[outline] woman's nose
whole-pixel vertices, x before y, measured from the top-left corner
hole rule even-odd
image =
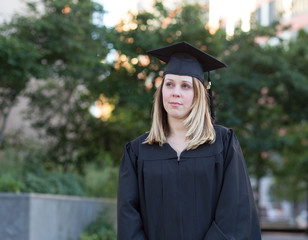
[[[173,90],[172,95],[176,97],[180,96],[180,89],[177,87],[176,86]]]

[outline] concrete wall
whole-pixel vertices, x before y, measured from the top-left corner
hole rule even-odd
[[[115,222],[116,208],[116,204],[115,200],[86,198],[65,196],[38,194],[22,194],[0,193],[0,240],[68,240],[70,239],[77,240],[83,229],[90,223],[95,220],[100,211],[106,211],[106,218],[111,219],[112,222]]]

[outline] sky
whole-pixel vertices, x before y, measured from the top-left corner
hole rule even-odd
[[[109,27],[114,26],[118,23],[122,16],[130,10],[145,9],[149,9],[152,7],[154,0],[92,0],[102,5],[107,12],[104,17],[104,25],[108,26]],[[207,1],[205,0],[163,0],[164,5],[168,8],[173,7],[174,3],[181,2],[179,3],[188,2],[192,2],[196,3],[197,2],[201,3]]]
[[[149,2],[152,2],[152,0],[97,0],[93,0],[103,5],[104,9],[109,12],[104,17],[104,19],[105,25],[110,26],[115,26],[123,14],[127,12],[130,8],[135,8],[139,5]],[[25,9],[25,4],[24,2],[29,0],[0,0],[0,22],[4,20],[9,20],[15,11],[16,12],[23,13]]]
[[[124,14],[129,10],[137,7],[139,2],[139,7],[141,1],[139,0],[131,0],[127,1],[123,0],[95,0],[96,2],[101,4],[107,12],[104,16],[104,25],[108,26],[109,27],[115,26],[123,15]]]
[[[210,13],[210,24],[214,26],[218,24],[220,17],[224,16],[228,19],[228,23],[232,25],[227,25],[227,32],[230,27],[232,33],[233,26],[233,22],[240,16],[243,20],[247,22],[249,15],[249,6],[254,0],[208,0],[210,2],[212,11]],[[103,6],[106,11],[106,14],[104,14],[103,25],[110,27],[115,26],[127,11],[133,9],[133,10],[142,9],[149,9],[152,5],[154,0],[94,0]],[[21,13],[24,11],[24,0],[0,0],[0,22],[6,19],[10,18],[13,12],[17,11]],[[170,8],[176,2],[185,3],[183,2],[200,3],[207,2],[207,0],[168,0],[164,0],[164,5]],[[221,6],[226,6],[222,9]]]
[[[212,11],[210,13],[210,25],[215,26],[219,24],[220,18],[224,16],[228,22],[226,28],[228,34],[232,34],[234,28],[234,24],[240,17],[242,20],[242,27],[245,31],[249,30],[249,20],[251,8],[254,4],[255,0],[209,0],[211,7]],[[152,5],[153,0],[131,0],[127,1],[121,0],[94,0],[101,4],[107,12],[104,16],[104,22],[103,24],[109,27],[116,25],[121,18],[128,10],[140,8],[146,8]],[[164,0],[164,4],[167,6],[171,6],[172,3],[177,2],[177,0]],[[198,3],[206,2],[206,0],[187,0],[184,2],[200,2]],[[225,8],[221,8],[221,6],[225,6]]]

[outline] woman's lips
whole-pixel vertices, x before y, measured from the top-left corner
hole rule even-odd
[[[181,103],[177,102],[170,102],[169,104],[172,106],[176,107],[182,105]]]

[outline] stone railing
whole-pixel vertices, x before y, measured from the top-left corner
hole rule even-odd
[[[26,194],[0,193],[0,240],[7,240],[77,240],[83,229],[90,223],[95,220],[98,215],[101,211],[106,212],[106,217],[115,223],[116,219],[116,201],[112,199],[91,198],[87,198],[71,196],[52,195],[42,194]]]

